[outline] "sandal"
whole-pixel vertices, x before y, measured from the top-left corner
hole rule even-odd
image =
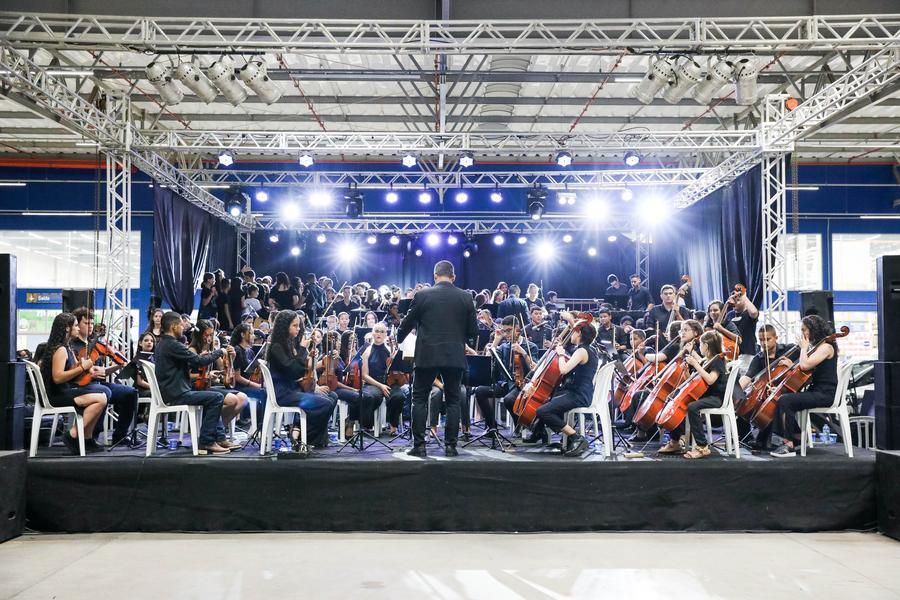
[[[665,446],[659,449],[658,454],[674,454],[682,452],[681,444],[680,440],[676,440],[670,439]]]
[[[701,447],[697,446],[688,452],[684,454],[684,458],[689,459],[696,459],[704,457],[710,455],[711,452],[708,446]]]

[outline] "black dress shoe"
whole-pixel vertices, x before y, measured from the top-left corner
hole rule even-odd
[[[459,455],[456,445],[449,445],[449,444],[445,446],[445,456],[450,457],[455,457]]]
[[[564,453],[565,456],[579,456],[589,449],[589,441],[583,436],[579,434],[574,435],[569,437],[568,441],[569,441],[568,447]]]
[[[423,458],[427,456],[425,445],[416,445],[406,453],[407,455],[417,457],[423,457]]]
[[[78,440],[70,435],[68,431],[67,431],[62,434],[62,440],[67,449],[74,455],[80,455],[80,450]]]
[[[85,442],[85,449],[87,453],[93,453],[104,452],[104,448],[94,439],[87,439]]]
[[[550,441],[550,437],[545,428],[541,427],[540,429],[533,431],[529,437],[522,442],[525,444],[549,444]]]

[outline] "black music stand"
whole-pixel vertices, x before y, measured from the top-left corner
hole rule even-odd
[[[489,450],[499,450],[505,452],[509,449],[515,447],[514,443],[500,433],[497,428],[488,428],[484,433],[463,444],[464,448],[476,442],[478,442],[487,447],[486,439],[490,440]],[[492,369],[494,363],[498,364],[507,377],[507,381],[514,381],[515,379],[508,371],[496,355],[496,351],[493,347],[489,347],[492,356],[467,356],[467,360],[481,358],[487,359]],[[485,379],[484,372],[484,367],[482,364],[481,369],[481,373],[476,374],[481,385],[493,386],[494,378],[489,370],[489,376]],[[469,362],[469,370],[471,371],[474,363],[477,369],[478,361]],[[498,398],[494,398],[495,402]],[[494,409],[496,412],[496,405]],[[492,360],[493,357],[496,361]]]

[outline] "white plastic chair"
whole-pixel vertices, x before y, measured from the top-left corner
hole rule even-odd
[[[851,425],[855,425],[857,430],[857,446],[862,448],[871,449],[876,446],[875,431],[875,418],[871,416],[851,416],[850,421]]]
[[[273,383],[267,361],[261,359],[258,361],[264,380],[267,397],[262,428],[262,442],[260,446],[260,456],[271,450],[274,434],[274,424],[277,415],[279,423],[281,415],[295,413],[300,414],[300,440],[303,445],[307,446],[307,417],[305,411],[298,407],[282,407],[278,405]]]
[[[594,393],[592,399],[592,403],[589,407],[577,408],[568,411],[566,419],[569,426],[574,426],[574,418],[577,414],[579,418],[579,429],[581,434],[585,436],[585,415],[591,414],[596,427],[599,422],[602,433],[604,452],[605,456],[610,457],[613,445],[612,430],[609,408],[609,399],[611,388],[611,384],[616,364],[611,362],[599,367],[594,379]],[[567,437],[564,433],[562,437],[563,449],[566,445]]]
[[[849,360],[843,364],[838,366],[837,372],[838,378],[834,401],[830,407],[809,409],[797,412],[801,434],[801,456],[806,456],[807,446],[811,447],[813,443],[811,426],[809,417],[811,413],[822,414],[831,414],[837,416],[842,434],[845,450],[851,459],[853,455],[849,414],[847,404],[847,390],[854,361]]]
[[[32,431],[29,457],[35,457],[39,438],[42,416],[49,415],[56,417],[61,414],[74,415],[78,437],[80,456],[85,457],[85,444],[83,420],[83,416],[77,412],[74,407],[66,407],[58,408],[50,405],[38,365],[29,361],[25,361],[28,375],[36,395],[36,399],[32,424]],[[56,430],[56,419],[54,419],[54,425],[51,431],[48,447],[52,446]]]
[[[733,400],[733,389],[740,374],[739,361],[735,360],[727,364],[728,376],[722,407],[716,408],[704,409],[699,412],[705,419],[708,441],[712,436],[711,415],[720,415],[723,420],[723,428],[726,444],[726,454],[734,454],[735,458],[740,458],[740,442],[738,432]],[[690,433],[690,423],[685,418],[685,430],[686,440],[691,440]]]
[[[183,414],[187,416],[190,428],[192,451],[194,456],[198,455],[199,424],[201,421],[202,407],[195,405],[167,405],[161,394],[155,372],[155,364],[141,359],[145,375],[151,391],[151,401],[147,427],[146,454],[149,458],[156,448],[161,414]],[[184,429],[182,425],[180,434],[183,442]]]

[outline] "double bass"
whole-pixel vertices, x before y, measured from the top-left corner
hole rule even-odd
[[[578,313],[574,324],[569,323],[562,331],[557,333],[552,340],[551,347],[533,369],[530,377],[516,399],[513,409],[518,416],[520,426],[531,428],[536,418],[536,412],[539,407],[549,401],[560,381],[559,354],[552,349],[559,345],[565,345],[571,337],[572,333],[591,323],[594,319],[590,313]]]
[[[751,423],[760,428],[768,426],[774,418],[776,404],[782,394],[799,392],[807,382],[812,374],[812,371],[805,371],[800,368],[800,358],[780,376],[780,380],[765,400],[751,417]],[[843,325],[839,332],[832,333],[814,346],[807,347],[807,357],[823,344],[832,342],[836,339],[847,336],[850,332],[849,327]]]

